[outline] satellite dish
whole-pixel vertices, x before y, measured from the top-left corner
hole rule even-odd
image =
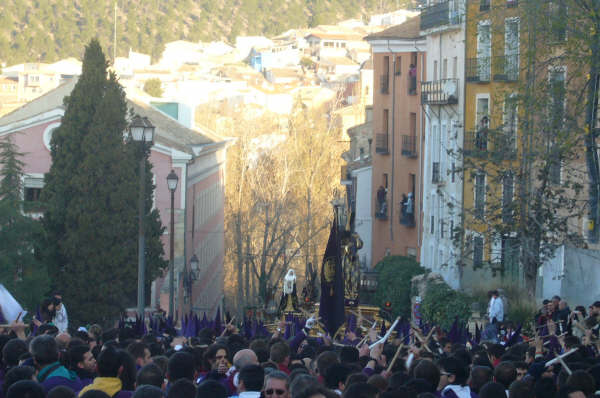
[[[451,80],[447,80],[443,86],[443,90],[444,94],[448,97],[452,97],[456,96],[457,87],[456,82],[457,81]]]

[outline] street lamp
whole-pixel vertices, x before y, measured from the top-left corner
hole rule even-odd
[[[175,191],[177,187],[178,181],[178,177],[174,170],[171,170],[167,177],[167,184],[170,191],[171,197],[171,206],[170,229],[170,270],[169,293],[169,315],[173,316],[174,312],[174,237],[175,233],[174,226],[174,197]]]
[[[138,216],[138,276],[137,311],[143,322],[145,315],[145,293],[144,289],[145,275],[145,238],[144,231],[145,177],[146,155],[145,157],[146,142],[152,144],[155,127],[152,124],[147,117],[141,117],[137,114],[131,121],[129,128],[130,133],[133,140],[140,143],[140,149],[141,153],[140,160],[140,188]]]

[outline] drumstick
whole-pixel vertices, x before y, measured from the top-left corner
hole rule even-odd
[[[393,367],[400,353],[400,352],[404,345],[405,344],[401,343],[398,348],[387,369],[388,374],[389,373]]]

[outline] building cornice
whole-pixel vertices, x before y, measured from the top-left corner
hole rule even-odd
[[[373,53],[394,53],[419,52],[426,52],[426,37],[422,37],[417,39],[377,39],[369,41],[371,45]]]
[[[60,119],[64,114],[64,108],[59,107],[50,110],[25,119],[13,122],[3,126],[0,126],[0,136],[2,136],[24,129],[28,128],[35,125],[39,125],[49,121]]]

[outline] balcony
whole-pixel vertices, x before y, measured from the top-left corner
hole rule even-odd
[[[484,158],[491,157],[499,160],[508,159],[514,159],[516,156],[516,149],[515,134],[511,132],[506,132],[502,130],[488,129],[480,129],[482,130],[470,131],[465,132],[464,141],[464,156]]]
[[[411,95],[417,95],[417,85],[416,70],[413,72],[409,72],[408,79],[408,94]]]
[[[403,135],[402,138],[402,152],[401,150],[402,155],[408,157],[412,158],[416,158],[418,156],[416,148],[417,138],[415,135]]]
[[[492,67],[493,69],[493,77],[494,81],[501,81],[514,82],[519,80],[519,73],[520,69],[519,60],[519,54],[514,54],[510,55],[498,56],[493,57]]]
[[[431,105],[439,105],[458,104],[458,79],[443,79],[435,81],[421,82],[421,100],[422,104]]]
[[[380,93],[383,94],[389,94],[389,74],[385,74],[380,76]]]
[[[389,136],[386,132],[381,134],[376,134],[375,151],[379,154],[389,154]]]
[[[458,11],[450,7],[450,2],[444,1],[425,8],[421,11],[420,29],[423,30],[449,25],[454,25],[460,23],[460,17]]]
[[[518,0],[507,0],[506,6],[508,7],[506,8],[514,8],[518,7]]]
[[[399,223],[408,227],[413,227],[416,225],[415,220],[415,197],[414,192],[410,192],[407,194],[402,194],[402,199],[400,203],[400,218]]]
[[[480,0],[480,11],[488,11],[490,8],[490,0]]]
[[[387,189],[382,186],[377,190],[376,203],[376,208],[375,217],[376,219],[387,220],[388,214],[387,216],[388,210],[387,212],[388,207],[387,202]]]
[[[466,81],[469,82],[482,83],[486,83],[490,82],[491,68],[491,57],[478,57],[476,58],[468,58],[465,65],[466,71]]]

